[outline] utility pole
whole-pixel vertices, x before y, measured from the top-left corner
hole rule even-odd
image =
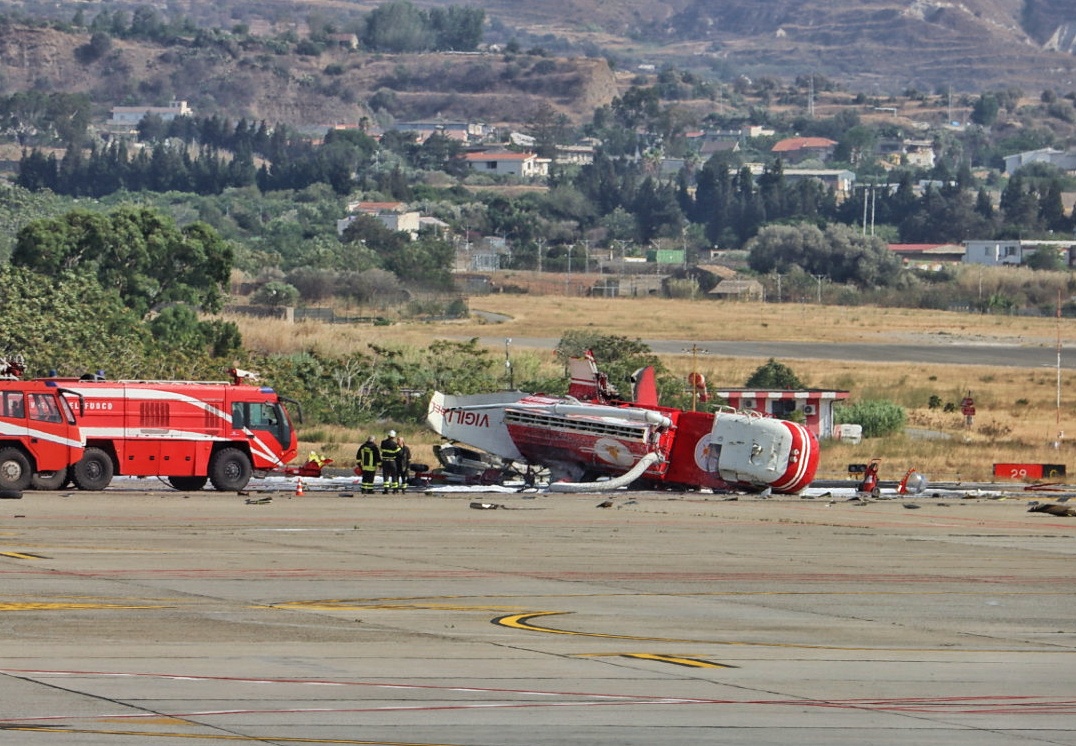
[[[867,220],[868,200],[867,187],[865,184],[863,188],[864,201],[863,208],[863,217],[862,234],[866,237],[867,231]]]
[[[871,207],[870,234],[873,238],[875,234],[875,216],[876,194],[873,181],[872,181],[870,189],[871,201]]]
[[[818,284],[817,297],[818,304],[821,305],[822,303],[822,282],[825,276],[821,275],[812,275],[816,280]]]
[[[1061,298],[1061,292],[1059,289],[1058,294],[1056,315],[1057,317],[1057,343],[1056,347],[1057,361],[1056,415],[1056,439],[1054,445],[1055,449],[1059,449],[1064,436],[1061,426],[1061,392],[1062,388],[1061,369],[1062,337],[1061,339],[1061,313],[1062,309]]]
[[[565,280],[565,296],[569,295],[569,290],[571,274],[571,266],[573,245],[569,244],[567,250],[567,274]]]

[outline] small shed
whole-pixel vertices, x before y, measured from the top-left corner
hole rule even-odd
[[[802,412],[804,426],[821,439],[834,437],[834,425],[833,410],[835,403],[849,398],[849,391],[816,389],[788,390],[730,389],[713,390],[712,395],[725,399],[732,408],[753,411],[785,419],[789,418],[793,412]]]
[[[759,281],[751,279],[723,279],[709,291],[708,296],[712,298],[727,300],[748,300],[757,301],[762,300],[764,293],[763,285]]]

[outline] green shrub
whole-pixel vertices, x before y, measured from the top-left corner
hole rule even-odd
[[[745,383],[745,388],[790,389],[801,389],[806,388],[804,384],[789,366],[770,358],[768,362],[756,369]]]
[[[864,437],[880,437],[900,432],[906,424],[907,416],[904,408],[892,402],[883,400],[869,400],[847,404],[836,407],[834,413],[835,421],[840,424],[858,424],[862,426]]]

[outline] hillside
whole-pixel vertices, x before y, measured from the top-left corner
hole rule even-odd
[[[927,90],[951,87],[962,92],[1014,86],[1037,91],[1049,88],[1065,92],[1076,87],[1076,6],[1069,0],[855,0],[660,0],[653,2],[547,2],[521,7],[503,0],[484,0],[490,16],[506,18],[515,13],[520,25],[528,24],[578,40],[586,38],[631,58],[645,58],[649,62],[673,61],[682,66],[707,67],[723,75],[772,75],[786,79],[814,73],[829,77],[856,91],[890,93],[913,87]]]
[[[196,0],[175,0],[158,18],[185,18],[201,29],[215,29],[202,40],[172,47],[113,36],[107,50],[89,61],[77,53],[90,42],[90,33],[8,22],[0,35],[0,95],[32,90],[90,93],[103,118],[112,105],[186,99],[201,113],[303,125],[354,123],[383,114],[399,119],[443,117],[519,123],[546,104],[578,124],[632,83],[639,73],[669,65],[694,72],[698,79],[723,82],[768,76],[783,81],[810,75],[848,90],[876,96],[910,91],[971,93],[1016,88],[1033,97],[1048,89],[1061,96],[1076,90],[1076,5],[1069,0],[834,0],[561,0],[525,4],[500,0],[479,0],[468,4],[486,10],[485,42],[498,46],[514,42],[524,53],[389,55],[331,46],[320,53],[298,54],[280,38],[303,39],[312,27],[361,32],[365,16],[382,3],[311,0],[300,2],[229,0],[209,4]],[[99,11],[65,0],[47,5],[28,0],[7,3],[13,10],[65,24],[79,11],[88,23],[97,12],[133,12],[145,4],[120,0]],[[419,7],[460,5],[457,0],[412,0]]]
[[[274,55],[257,46],[246,47],[237,43],[206,47],[164,47],[151,43],[113,39],[108,53],[89,63],[80,62],[76,50],[90,41],[89,33],[71,33],[45,28],[9,27],[0,38],[0,81],[3,94],[32,90],[90,94],[99,109],[95,115],[106,118],[111,105],[153,102],[174,98],[190,101],[199,112],[298,125],[354,124],[375,114],[370,101],[399,119],[440,117],[467,118],[491,122],[524,121],[544,103],[574,119],[590,116],[595,108],[609,102],[617,94],[617,83],[607,62],[600,58],[553,58],[520,54],[511,58],[490,54],[375,55],[334,47],[318,55]]]
[[[870,86],[889,91],[906,87],[935,88],[940,86],[973,91],[1014,85],[1032,90],[1054,87],[1071,88],[1076,80],[1076,59],[1071,53],[1044,49],[1043,45],[1065,21],[1076,22],[1076,9],[1070,4],[1028,3],[1039,8],[1033,15],[1035,35],[1025,28],[1025,3],[1018,0],[969,0],[963,2],[868,0],[864,2],[758,2],[754,0],[695,0],[665,24],[678,38],[709,41],[713,53],[742,64],[755,64],[774,73],[797,68],[803,73],[815,71],[869,93]]]

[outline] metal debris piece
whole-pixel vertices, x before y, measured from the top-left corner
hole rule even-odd
[[[245,500],[245,504],[252,505],[258,505],[267,504],[273,501],[271,497],[267,496],[262,498],[250,498]]]
[[[1076,517],[1076,507],[1072,507],[1065,505],[1053,503],[1045,503],[1041,504],[1033,504],[1028,508],[1028,512],[1042,512],[1057,516],[1066,517]]]

